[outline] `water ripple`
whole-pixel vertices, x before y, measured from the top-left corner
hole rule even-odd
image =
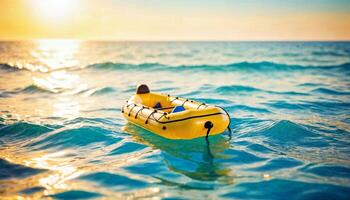
[[[215,42],[175,43],[83,42],[79,45],[62,48],[41,49],[29,42],[0,42],[0,60],[0,193],[2,198],[9,199],[22,198],[42,199],[47,198],[62,199],[229,199],[349,199],[350,189],[350,108],[350,75],[350,43],[296,42]],[[223,107],[231,116],[231,134],[227,131],[220,135],[190,140],[169,140],[127,122],[120,112],[125,102],[135,91],[136,84],[147,83],[151,90]],[[61,59],[56,58],[65,49],[75,51]],[[46,62],[48,58],[58,60],[52,65]]]

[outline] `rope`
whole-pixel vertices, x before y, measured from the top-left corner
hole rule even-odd
[[[127,104],[126,107],[129,108],[129,106],[133,105],[137,105],[133,103],[130,104]]]
[[[205,103],[201,103],[197,108],[198,109],[203,105],[205,105]]]
[[[167,121],[158,121],[158,120],[154,118],[155,121],[162,124],[173,123],[186,120],[197,118],[212,116],[217,115],[224,115],[224,113],[219,112],[217,113],[213,113],[204,115],[192,116],[180,119],[178,119]],[[167,117],[165,118],[169,119],[171,118]]]
[[[144,109],[146,108],[143,106],[142,107],[140,110],[138,110],[135,116],[135,119],[137,119],[138,114]]]
[[[135,103],[134,105],[130,110],[128,114],[128,116],[130,116],[132,111],[136,106],[137,108],[137,105]]]
[[[159,120],[163,117],[167,118],[165,116],[168,114],[164,112],[157,120],[159,121]]]
[[[187,99],[186,99],[181,106],[185,106],[183,105],[189,100]]]
[[[172,103],[174,101],[179,99],[179,97],[175,97],[174,99],[169,102]]]
[[[148,120],[150,119],[150,115],[151,117],[155,112],[156,114],[157,110],[154,110],[147,118],[145,122],[145,124],[148,124]],[[154,119],[154,116],[153,117]]]
[[[211,151],[210,146],[209,138],[207,137],[205,138],[206,142],[206,148],[207,156],[204,157],[207,162],[208,160],[208,162],[212,167],[213,163],[213,159],[214,157]]]
[[[230,127],[231,123],[231,118],[227,111],[221,107],[219,106],[215,106],[221,109],[225,112],[229,119],[229,123],[227,129],[229,132],[229,140],[233,139],[232,138],[232,132]]]
[[[210,144],[208,136],[209,136],[211,129],[212,127],[213,129],[214,124],[210,121],[206,121],[208,122],[205,122],[204,126],[207,130],[206,136],[205,138],[207,145],[207,150],[209,161],[209,162],[212,166],[213,162],[213,156],[210,149]]]
[[[232,132],[230,126],[227,127],[227,128],[229,132],[229,140],[228,138],[229,142],[232,138]]]
[[[162,108],[156,108],[156,110],[160,110],[173,109],[175,107],[166,107]]]

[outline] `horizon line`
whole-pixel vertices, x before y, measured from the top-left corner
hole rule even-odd
[[[19,38],[21,39],[0,38],[0,42],[12,42],[33,41],[46,41],[44,40],[50,41],[48,40],[57,41],[70,41],[91,42],[350,42],[350,39],[344,39],[346,40],[341,39],[329,40],[312,40],[304,39],[296,40],[292,39],[280,40],[279,39],[263,40],[254,39],[248,40],[224,40],[208,39],[198,40],[194,39],[184,40],[175,40],[171,39],[167,40],[135,40],[131,39],[127,40],[119,39],[89,39],[67,38],[27,38],[29,39]]]

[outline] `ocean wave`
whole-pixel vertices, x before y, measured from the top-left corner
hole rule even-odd
[[[15,142],[32,138],[54,130],[54,127],[52,127],[41,125],[25,122],[18,122],[16,123],[2,126],[0,129],[1,134],[0,135],[0,139],[1,141],[5,141],[6,143]]]
[[[47,196],[50,197],[51,197],[55,199],[91,199],[100,197],[104,196],[102,194],[88,191],[80,190],[68,190],[70,191],[66,191],[58,193],[51,195]]]
[[[282,53],[281,56],[290,57],[295,57],[302,56],[302,54],[300,53]]]
[[[323,86],[326,84],[320,83],[303,83],[301,84],[296,85],[299,87],[312,87]]]
[[[309,94],[305,93],[292,91],[274,91],[261,89],[254,87],[242,85],[231,85],[229,86],[221,86],[216,88],[215,91],[216,93],[224,95],[229,95],[239,93],[255,93],[260,92],[272,94],[282,95],[295,96],[299,95],[300,96],[305,96]]]
[[[19,191],[20,194],[31,195],[35,193],[40,192],[45,190],[45,187],[37,186],[33,186],[35,187],[30,187],[23,190]]]
[[[230,155],[230,158],[222,159],[223,160],[218,159],[218,162],[221,163],[232,163],[232,165],[239,165],[256,163],[267,160],[267,158],[258,156],[259,155],[255,155],[244,150],[232,149],[228,149],[223,152],[227,155]]]
[[[0,180],[4,179],[19,178],[24,178],[35,175],[39,173],[46,171],[45,169],[41,169],[28,167],[23,165],[16,164],[0,158]]]
[[[136,64],[120,63],[107,62],[103,63],[98,63],[89,65],[85,68],[89,68],[103,70],[127,70],[138,69],[142,69],[146,68],[148,69],[153,68],[151,69],[161,68],[166,65],[164,65],[157,63],[148,63]]]
[[[5,63],[0,63],[0,70],[7,72],[12,72],[20,70],[19,68],[15,67],[12,65]]]
[[[330,177],[349,178],[350,178],[350,168],[348,167],[338,165],[320,164],[310,164],[300,169],[300,170],[304,172],[315,174],[319,176]]]
[[[266,199],[267,196],[270,199],[281,199],[281,197],[287,197],[290,199],[347,199],[350,192],[350,187],[344,186],[339,186],[334,184],[324,183],[311,183],[303,181],[293,180],[289,180],[281,178],[275,178],[271,179],[262,181],[254,181],[239,183],[236,186],[232,191],[222,195],[222,197],[226,198],[237,199]],[[281,190],[275,188],[283,188]]]
[[[21,90],[18,92],[31,93],[56,93],[59,91],[54,90],[50,90],[46,88],[38,86],[38,85],[31,84],[31,85],[25,87]]]
[[[339,114],[339,109],[343,109],[345,113],[348,109],[350,105],[350,103],[344,102],[324,101],[305,101],[297,102],[277,101],[270,101],[272,102],[264,103],[264,104],[270,107],[277,109],[286,109],[294,111],[297,110],[311,111],[316,113],[320,113],[329,114],[332,112],[338,112]]]
[[[143,188],[148,186],[148,183],[140,180],[135,179],[125,176],[118,174],[106,172],[95,172],[97,173],[93,173],[82,176],[79,179],[86,181],[91,181],[99,185],[108,187],[112,187],[117,190],[124,191],[137,188]]]
[[[307,127],[293,122],[288,120],[280,120],[282,121],[277,121],[268,126],[262,130],[242,135],[241,137],[261,137],[266,138],[266,142],[274,145],[291,146],[298,147],[296,146],[311,147],[320,147],[329,146],[325,140],[320,138],[317,132]],[[288,129],[288,132],[284,131]]]
[[[17,92],[0,91],[0,98],[6,98],[10,97],[15,93]]]
[[[143,149],[147,148],[147,146],[140,144],[132,142],[124,142],[123,145],[116,148],[111,151],[108,155],[116,155],[125,154],[134,153],[135,151],[139,151]]]
[[[113,137],[110,133],[112,132],[105,129],[98,127],[88,126],[84,126],[79,128],[63,128],[62,130],[58,129],[50,134],[48,134],[43,137],[39,137],[34,140],[26,145],[26,147],[29,147],[40,150],[41,149],[60,148],[73,148],[71,147],[79,148],[90,145],[96,143],[100,144],[107,145],[118,142],[122,138]]]
[[[329,51],[315,51],[311,53],[313,54],[311,55],[318,56],[332,56],[337,57],[346,56],[350,56],[344,53]]]
[[[232,85],[230,86],[223,86],[216,88],[216,92],[220,93],[235,92],[233,93],[238,92],[259,92],[263,90],[254,87],[238,85]]]
[[[91,90],[86,92],[90,94],[89,96],[97,96],[109,94],[114,93],[118,90],[117,89],[113,87],[102,87],[102,88]]]
[[[262,165],[261,166],[245,169],[248,171],[256,171],[261,172],[274,171],[283,169],[287,169],[294,168],[303,164],[304,163],[300,161],[293,158],[288,158],[281,156],[283,157],[274,158],[268,161]]]
[[[295,65],[277,63],[266,61],[260,62],[242,62],[226,64],[218,65],[206,65],[208,64],[200,65],[168,65],[160,63],[143,63],[139,64],[117,63],[110,62],[102,63],[98,63],[86,66],[86,68],[102,70],[151,70],[177,70],[189,70],[212,71],[290,71],[297,70],[328,69],[333,69],[344,70],[348,71],[350,68],[350,63],[346,63],[337,65],[313,66]]]
[[[22,94],[43,94],[54,94],[59,93],[65,91],[59,88],[53,88],[51,89],[44,87],[39,86],[34,84],[30,84],[22,88],[17,88],[13,90],[0,92],[0,97],[4,98],[9,97],[13,96],[11,95]]]
[[[4,50],[0,68],[0,180],[6,188],[1,188],[9,197],[71,199],[94,198],[163,198],[174,199],[189,198],[204,199],[208,198],[267,199],[286,197],[294,199],[347,199],[350,182],[350,151],[349,86],[350,63],[349,58],[328,54],[349,52],[349,43],[339,46],[332,43],[319,45],[299,43],[287,44],[239,44],[218,46],[207,44],[184,48],[176,45],[157,47],[133,44],[121,45],[107,43],[103,48],[87,45],[88,51],[83,50],[56,60],[54,53],[31,55],[35,49],[29,48],[28,54],[15,46],[16,51],[11,54]],[[223,107],[231,116],[230,132],[190,140],[169,140],[131,123],[124,119],[121,111],[126,99],[135,93],[135,85],[146,82],[152,90]],[[76,66],[63,68],[71,59],[79,62]],[[317,51],[325,52],[322,56],[311,55]],[[192,50],[193,58],[185,55]],[[90,50],[95,51],[92,57]]]
[[[315,92],[320,93],[332,95],[350,95],[350,92],[346,92],[342,91],[334,90],[326,88],[318,88],[313,90],[310,92]]]
[[[268,110],[268,109],[256,107],[253,107],[245,105],[235,105],[231,106],[226,106],[225,109],[229,111],[235,111],[239,110],[248,112],[265,113],[270,113],[272,112]]]
[[[238,62],[234,63],[211,65],[213,64],[187,65],[172,65],[160,63],[143,63],[137,64],[127,63],[109,62],[97,63],[88,65],[83,68],[78,68],[79,70],[84,69],[109,70],[113,71],[116,70],[151,70],[185,70],[224,71],[292,71],[296,70],[327,69],[335,69],[348,71],[350,68],[350,63],[345,63],[337,65],[317,65],[313,66],[305,65],[290,64],[278,63],[268,61],[254,62],[249,62],[245,61],[243,62]],[[28,70],[25,68],[12,64],[4,63],[0,63],[0,70],[7,72],[14,72],[20,70]],[[53,70],[41,71],[43,72],[56,71],[52,69]],[[76,70],[76,68],[71,68],[69,69]],[[64,68],[68,70],[69,68]]]

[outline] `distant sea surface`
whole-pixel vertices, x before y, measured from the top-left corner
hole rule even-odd
[[[350,199],[350,43],[346,42],[87,42],[64,40],[41,40],[39,41],[0,42],[0,198],[18,198],[22,197],[64,199],[102,198],[157,199]],[[220,106],[226,109],[231,116],[232,138],[227,131],[221,135],[209,137],[209,147],[203,138],[182,141],[165,139],[128,123],[121,115],[121,108],[125,102],[135,91],[136,84],[147,83],[152,91],[174,95]]]

